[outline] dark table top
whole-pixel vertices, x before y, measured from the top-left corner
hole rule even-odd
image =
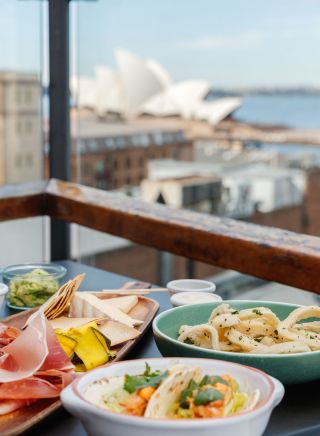
[[[287,386],[285,396],[282,402],[274,411],[264,436],[294,436],[298,435],[315,436],[320,436],[320,381],[301,385]],[[68,269],[67,280],[82,272],[86,272],[86,277],[82,284],[80,289],[85,290],[99,290],[103,288],[116,288],[133,279],[70,261],[58,262],[62,264]],[[86,436],[87,434],[84,429],[79,420],[68,414],[65,410],[61,408],[30,431],[27,435],[36,434],[50,436]],[[127,358],[130,359],[152,357],[157,357],[161,356],[157,348],[150,329]],[[171,308],[170,300],[166,293],[154,293],[149,296],[160,303],[160,312]],[[4,306],[0,313],[1,318],[9,315],[15,313]]]

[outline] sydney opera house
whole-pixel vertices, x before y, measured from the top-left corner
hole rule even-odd
[[[187,120],[194,120],[205,121],[214,125],[227,117],[242,104],[239,98],[228,97],[210,101],[206,99],[212,87],[209,81],[203,80],[190,80],[174,82],[166,70],[159,63],[152,59],[144,60],[135,55],[124,50],[115,50],[117,67],[116,71],[104,66],[96,66],[95,78],[85,77],[80,77],[71,80],[71,92],[78,106],[94,110],[97,115],[101,117],[111,114],[127,119],[141,116],[160,117],[177,117]]]

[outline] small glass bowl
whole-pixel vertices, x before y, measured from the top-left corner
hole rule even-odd
[[[60,265],[52,263],[29,263],[27,264],[22,264],[9,266],[2,270],[2,274],[3,282],[8,286],[9,290],[7,297],[7,305],[11,308],[19,310],[26,310],[31,308],[40,306],[59,289],[61,282],[67,271],[66,268]]]

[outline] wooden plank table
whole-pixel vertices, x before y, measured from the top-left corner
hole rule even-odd
[[[287,387],[285,396],[281,404],[275,410],[272,416],[264,436],[320,436],[320,381],[306,384]],[[118,288],[126,282],[133,279],[70,261],[58,262],[68,269],[67,280],[82,272],[86,272],[86,277],[81,287],[82,290],[100,290],[103,288]],[[31,436],[36,434],[50,436],[86,436],[86,432],[78,419],[74,418],[62,408],[46,419],[39,425],[35,427],[27,434]],[[155,357],[159,357],[160,354],[157,348],[150,329],[137,346],[128,356],[128,359]],[[160,312],[172,307],[167,293],[154,293],[149,296],[160,303]],[[1,318],[9,315],[15,312],[4,306],[0,313]]]

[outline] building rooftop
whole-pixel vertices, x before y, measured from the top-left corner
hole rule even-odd
[[[100,120],[95,116],[86,116],[80,118],[78,122],[72,124],[72,134],[74,138],[79,138],[80,142],[80,153],[98,152],[107,149],[124,149],[130,147],[147,147],[151,145],[158,145],[160,146],[173,143],[185,143],[186,139],[183,130],[173,126],[161,126],[155,123],[146,122],[145,124],[141,122],[137,123],[130,121],[109,122]]]

